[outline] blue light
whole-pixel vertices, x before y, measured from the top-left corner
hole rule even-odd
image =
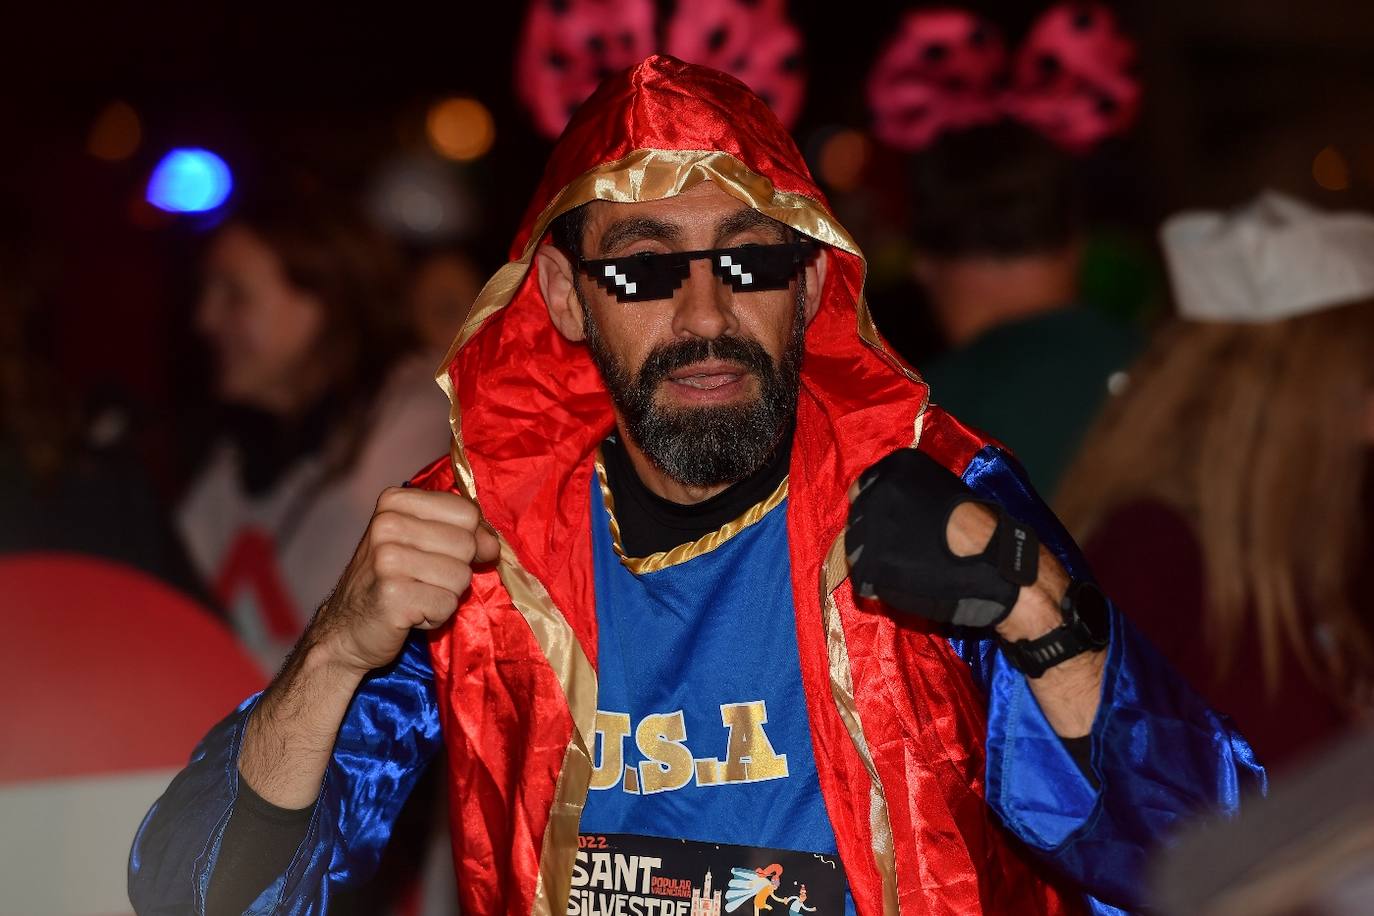
[[[162,210],[177,213],[196,213],[212,210],[224,203],[232,189],[233,184],[231,172],[223,159],[208,150],[197,148],[178,148],[167,153],[155,168],[149,181],[146,194],[147,201]]]

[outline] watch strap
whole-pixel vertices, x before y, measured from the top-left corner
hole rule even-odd
[[[1065,620],[1062,625],[1033,640],[1008,641],[999,638],[999,643],[1008,662],[1014,668],[1032,678],[1038,678],[1051,668],[1083,653],[1103,648],[1106,643],[1102,638],[1095,636],[1076,610],[1077,595],[1081,587],[1092,588],[1096,586],[1074,583],[1067,592],[1061,605]]]

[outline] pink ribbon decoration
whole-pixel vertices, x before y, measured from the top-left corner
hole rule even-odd
[[[655,50],[655,12],[654,0],[531,0],[516,57],[516,87],[519,97],[532,114],[536,128],[546,136],[557,137],[574,111],[608,75],[640,62]]]
[[[1107,137],[1125,132],[1138,113],[1141,90],[1131,70],[1136,46],[1122,34],[1112,13],[1099,3],[1063,2],[1048,9],[1033,26],[1024,43],[1010,61],[1002,37],[991,23],[967,11],[949,8],[908,12],[869,74],[868,95],[876,136],[894,147],[912,151],[925,148],[943,133],[1011,117],[1028,124],[1070,152],[1082,154]]]
[[[787,18],[784,0],[760,0],[752,4],[740,0],[692,0],[678,3],[676,12],[667,29],[666,52],[683,60],[708,66],[729,73],[742,81],[764,100],[784,124],[790,128],[801,112],[806,80],[802,70],[802,38],[800,32]]]
[[[638,63],[658,48],[654,0],[531,0],[516,59],[516,93],[532,114],[536,128],[547,137],[558,136],[574,110],[613,72]],[[785,125],[792,125],[801,111],[805,88],[801,34],[786,16],[785,0],[683,0],[667,25],[663,50],[676,57],[722,70],[741,80],[767,102]]]

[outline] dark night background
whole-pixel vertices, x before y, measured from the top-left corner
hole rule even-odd
[[[389,155],[424,147],[424,111],[437,98],[453,94],[478,97],[495,116],[496,143],[484,159],[456,168],[479,199],[481,227],[465,241],[489,270],[497,266],[549,150],[514,97],[512,66],[523,2],[432,6],[185,4],[27,7],[6,12],[0,32],[0,195],[28,216],[45,257],[44,278],[60,368],[78,388],[120,390],[142,405],[150,456],[173,489],[199,441],[191,423],[172,436],[167,418],[192,416],[204,397],[198,349],[187,323],[204,220],[168,217],[139,202],[152,165],[172,145],[200,145],[217,151],[231,164],[240,189],[273,175],[329,193],[360,194]],[[1328,206],[1368,205],[1374,198],[1374,5],[1357,0],[1156,2],[1133,0],[1112,5],[1138,44],[1146,104],[1136,131],[1085,161],[1096,222],[1147,253],[1159,218],[1182,206],[1232,204],[1265,185],[1296,191]],[[807,101],[795,134],[809,156],[828,128],[865,128],[864,76],[905,3],[833,3],[793,1],[791,11],[806,36]],[[875,148],[861,186],[832,200],[873,260],[873,291],[881,324],[900,345],[920,352],[924,325],[907,300],[901,257],[884,254],[899,218],[900,157]],[[142,143],[132,158],[112,164],[88,156],[85,142],[94,117],[115,98],[130,103],[142,119]],[[1043,4],[977,3],[1016,42]],[[1334,146],[1346,171],[1344,190],[1323,190],[1314,177],[1314,157]]]
[[[552,148],[516,98],[513,73],[526,0],[428,5],[222,2],[42,4],[0,6],[0,381],[1,409],[28,404],[60,434],[78,418],[119,416],[118,464],[103,452],[71,479],[50,474],[41,490],[9,471],[33,510],[11,529],[45,526],[67,541],[89,534],[96,554],[119,554],[141,526],[163,535],[160,511],[175,504],[224,419],[213,401],[207,349],[191,328],[207,236],[243,198],[271,188],[362,202],[397,162],[427,156],[465,197],[466,232],[407,246],[410,262],[460,246],[489,276],[498,266]],[[1374,0],[1105,0],[1135,43],[1145,101],[1135,128],[1080,161],[1090,220],[1083,277],[1084,299],[1140,329],[1168,311],[1168,297],[1154,236],[1161,219],[1184,207],[1231,207],[1272,186],[1329,208],[1374,208]],[[906,157],[869,138],[865,85],[870,66],[910,2],[790,0],[788,7],[803,36],[808,92],[794,133],[839,216],[869,257],[868,296],[879,328],[915,364],[938,350],[942,342],[913,279],[906,216]],[[40,667],[13,668],[10,710],[60,709],[0,738],[0,749],[83,760],[100,748],[142,747],[117,730],[128,717],[162,740],[171,724],[199,736],[212,719],[174,718],[125,700],[126,681],[153,684],[158,698],[195,699],[209,682],[192,652],[163,679],[161,663],[128,663],[114,637],[96,642],[78,614],[30,609],[8,584],[0,593],[18,619],[51,638],[47,655],[15,637],[0,646]],[[122,896],[126,838],[110,843],[84,810],[63,820],[42,814],[9,820],[12,851],[49,848],[31,840],[52,822],[74,890],[104,881]],[[224,207],[208,215],[171,215],[144,199],[153,167],[175,147],[207,147],[228,161],[237,188]],[[478,99],[494,120],[494,144],[474,162],[435,159],[425,127],[432,105],[454,96]],[[132,154],[101,159],[90,151],[97,126],[117,102],[136,113],[141,134]],[[1050,2],[975,2],[965,4],[1000,25],[1011,51]],[[823,165],[837,135],[868,149],[857,176],[840,183]],[[412,848],[398,842],[390,871],[361,893],[384,897],[411,877]],[[93,714],[115,739],[69,725],[71,707],[102,709],[96,698],[123,712]],[[69,837],[104,836],[102,851],[76,860]],[[101,600],[82,601],[80,612],[118,623]],[[413,805],[415,837],[424,835],[424,790]],[[62,672],[36,691],[23,671]],[[152,797],[146,781],[129,790],[141,812]],[[82,459],[97,424],[80,425]],[[69,651],[85,637],[94,664]],[[189,590],[203,605],[213,603],[197,580]],[[664,22],[673,0],[655,0]],[[111,604],[142,608],[121,593]]]

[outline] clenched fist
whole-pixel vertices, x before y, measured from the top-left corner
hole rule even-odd
[[[908,447],[893,452],[865,471],[851,492],[851,506],[846,534],[846,548],[856,592],[863,597],[878,597],[889,606],[939,622],[977,628],[993,627],[1010,615],[1023,586],[1036,584],[1038,568],[1038,539],[1032,529],[1016,521],[997,504],[979,501],[960,479],[923,452]]]
[[[382,493],[365,535],[331,596],[320,609],[312,626],[311,642],[324,649],[339,664],[362,673],[388,664],[397,657],[411,628],[432,629],[443,624],[454,614],[460,597],[470,584],[473,564],[494,561],[499,555],[499,542],[471,500],[458,494],[406,488],[389,488]]]

